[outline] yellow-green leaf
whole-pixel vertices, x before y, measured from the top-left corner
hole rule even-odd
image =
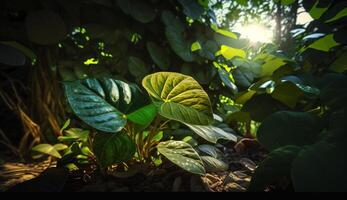
[[[210,100],[207,94],[199,84],[198,82],[191,77],[182,74],[169,72],[160,72],[145,77],[142,82],[143,86],[147,91],[155,102],[160,102],[162,103],[160,111],[161,115],[165,112],[169,113],[170,118],[174,118],[179,121],[183,121],[187,119],[182,117],[182,115],[177,111],[179,110],[188,112],[192,115],[189,116],[196,118],[189,120],[201,125],[205,125],[208,120],[200,118],[201,116],[205,115],[209,118],[212,118],[212,109]],[[172,112],[169,112],[174,106],[176,110],[172,110]]]
[[[230,47],[225,45],[222,45],[221,48],[221,52],[220,50],[221,55],[222,55],[228,60],[232,59],[236,57],[246,58],[246,52],[244,50]]]

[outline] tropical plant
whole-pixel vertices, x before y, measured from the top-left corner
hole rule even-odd
[[[170,121],[176,121],[186,125],[207,141],[216,144],[219,139],[237,141],[236,136],[212,125],[214,120],[209,97],[196,80],[191,77],[177,73],[167,72],[159,72],[145,77],[142,83],[149,95],[143,93],[138,86],[111,78],[88,79],[72,82],[64,82],[64,86],[67,100],[74,114],[89,126],[96,133],[91,135],[91,152],[86,145],[89,132],[78,129],[64,130],[69,135],[58,138],[62,142],[74,142],[65,154],[70,156],[75,145],[84,152],[84,157],[94,155],[101,169],[106,169],[111,166],[126,163],[132,164],[137,163],[155,164],[163,156],[186,171],[197,174],[205,174],[206,170],[213,171],[227,170],[229,166],[219,159],[220,155],[209,153],[218,151],[212,145],[194,146],[184,141],[170,139],[164,140],[164,132]],[[64,150],[68,147],[60,148],[61,144],[52,146],[43,144],[32,149],[61,159],[58,150]],[[202,150],[206,155],[202,157],[198,154],[198,149]],[[42,150],[42,145],[49,147],[49,151]],[[77,138],[83,143],[75,143]]]
[[[295,36],[298,41],[297,63],[301,66],[299,71],[287,74],[287,78],[281,83],[283,91],[276,94],[277,87],[272,96],[294,109],[277,112],[265,118],[258,131],[257,138],[271,153],[260,165],[256,171],[249,189],[253,191],[260,191],[277,181],[287,179],[288,185],[292,185],[295,191],[317,192],[328,191],[346,191],[347,189],[344,183],[347,179],[346,167],[347,160],[343,153],[346,149],[347,142],[346,131],[346,84],[347,78],[345,74],[346,70],[346,41],[344,37],[346,33],[346,2],[336,1],[304,1],[304,6],[315,20],[305,29],[294,30]],[[308,95],[309,99],[304,100],[302,95]]]

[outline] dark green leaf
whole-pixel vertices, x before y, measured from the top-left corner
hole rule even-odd
[[[98,133],[95,137],[93,143],[93,150],[99,164],[102,168],[106,168],[112,165],[119,164],[131,160],[134,155],[136,151],[136,147],[135,144],[127,134],[121,132],[116,134],[104,134]]]
[[[170,61],[168,56],[164,49],[159,46],[156,44],[152,42],[148,42],[147,45],[147,49],[152,59],[157,66],[162,70],[168,70],[170,66]]]
[[[320,119],[316,116],[307,113],[282,111],[274,114],[265,119],[259,129],[257,135],[259,142],[263,145],[269,150],[274,150],[281,147],[285,146],[290,145],[302,146],[312,144],[316,141],[321,130]]]
[[[282,178],[286,178],[290,177],[291,171],[292,163],[301,150],[301,148],[296,146],[286,146],[281,148],[277,149],[270,153],[267,157],[258,167],[255,172],[253,176],[248,190],[252,192],[262,192],[269,186]]]

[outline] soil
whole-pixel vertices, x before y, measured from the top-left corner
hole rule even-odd
[[[225,172],[208,173],[204,176],[193,175],[182,170],[173,165],[167,166],[153,170],[148,176],[141,173],[135,173],[127,177],[120,177],[119,174],[100,175],[99,173],[87,173],[88,169],[83,170],[69,174],[68,179],[61,191],[70,192],[245,192],[250,183],[252,174],[258,165],[265,157],[266,153],[255,141],[245,139],[232,148],[224,148],[225,160],[229,165],[229,170]],[[5,191],[26,181],[31,180],[37,177],[48,169],[56,166],[55,162],[49,159],[38,162],[28,162],[30,163],[12,161],[6,157],[0,155],[0,191]]]

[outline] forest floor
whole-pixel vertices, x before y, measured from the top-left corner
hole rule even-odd
[[[150,175],[146,175],[139,173],[126,178],[117,176],[110,174],[106,176],[101,176],[97,174],[90,176],[83,176],[82,173],[69,173],[68,180],[64,185],[62,191],[82,192],[86,191],[91,192],[188,192],[245,192],[250,183],[252,175],[258,164],[266,157],[266,153],[255,141],[249,140],[245,140],[234,147],[225,149],[225,160],[229,165],[229,170],[224,172],[208,173],[204,176],[193,175],[188,173],[173,166],[166,168],[159,168],[153,171]],[[13,187],[26,181],[31,180],[37,177],[47,169],[56,167],[56,162],[49,159],[38,162],[21,162],[15,159],[9,157],[3,153],[0,153],[0,191],[5,191]]]

